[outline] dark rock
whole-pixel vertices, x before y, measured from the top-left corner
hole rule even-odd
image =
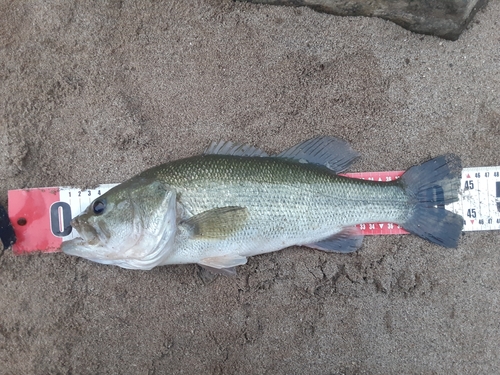
[[[0,243],[3,245],[0,247],[0,251],[9,247],[16,242],[16,237],[11,223],[9,219],[8,214],[4,207],[0,205]]]
[[[307,6],[319,11],[344,16],[373,16],[389,20],[407,29],[418,33],[434,35],[446,39],[457,40],[461,33],[472,19],[477,10],[486,4],[488,0],[374,0],[370,1],[362,0],[241,0],[256,3],[262,3],[276,5]]]

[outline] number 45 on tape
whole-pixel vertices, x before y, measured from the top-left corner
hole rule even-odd
[[[62,242],[79,236],[69,223],[72,218],[80,213],[97,197],[117,184],[107,184],[84,190],[66,187],[41,188],[14,190],[8,191],[8,213],[18,241],[13,245],[13,252],[17,255],[39,251],[44,252],[58,252]],[[445,207],[447,209],[460,215],[464,218],[464,231],[489,230],[500,230],[500,166],[492,167],[465,168],[462,173],[461,188],[459,194],[459,201]],[[408,233],[395,223],[367,223],[358,225],[364,235],[403,234]],[[380,181],[391,181],[400,177],[403,171],[393,171],[391,172],[369,172],[344,174],[349,177]]]

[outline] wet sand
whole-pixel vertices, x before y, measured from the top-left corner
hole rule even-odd
[[[286,8],[210,0],[147,4],[112,1],[103,4],[55,2],[0,2],[0,203],[6,206],[8,189],[61,185],[92,186],[100,183],[119,182],[151,166],[202,152],[211,141],[222,139],[252,144],[274,153],[313,136],[330,135],[348,140],[362,155],[351,171],[401,170],[448,151],[460,156],[465,167],[500,165],[498,142],[500,135],[500,2],[490,1],[456,42],[415,34],[384,20],[368,18],[344,18],[318,13],[306,8]],[[350,255],[331,254],[299,247],[251,258],[235,278],[211,277],[194,265],[161,267],[148,272],[125,270],[59,254],[14,257],[8,249],[0,257],[0,374],[441,374],[493,374],[499,369],[500,232],[464,233],[457,249],[443,249],[413,236],[366,237],[361,251]]]

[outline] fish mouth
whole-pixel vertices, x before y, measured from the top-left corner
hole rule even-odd
[[[74,239],[79,239],[84,245],[95,246],[101,243],[98,232],[96,230],[93,226],[85,222],[81,222],[77,216],[76,218],[71,221],[71,225],[78,233],[81,236]]]
[[[61,251],[67,255],[78,256],[86,258],[91,254],[95,252],[96,247],[99,247],[101,243],[98,233],[93,227],[84,221],[80,221],[78,217],[71,221],[71,225],[78,233],[79,237],[75,237],[74,239],[68,241],[64,241],[61,245]]]

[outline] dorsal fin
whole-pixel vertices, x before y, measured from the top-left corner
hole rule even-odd
[[[234,143],[229,141],[220,141],[218,142],[212,142],[209,147],[205,150],[204,154],[230,155],[233,156],[259,157],[265,157],[269,155],[262,150],[250,145]]]
[[[326,136],[309,139],[294,146],[280,153],[276,157],[291,159],[304,163],[309,163],[321,165],[333,170],[336,174],[346,170],[349,166],[359,155],[357,152],[352,149],[348,143],[337,138]]]

